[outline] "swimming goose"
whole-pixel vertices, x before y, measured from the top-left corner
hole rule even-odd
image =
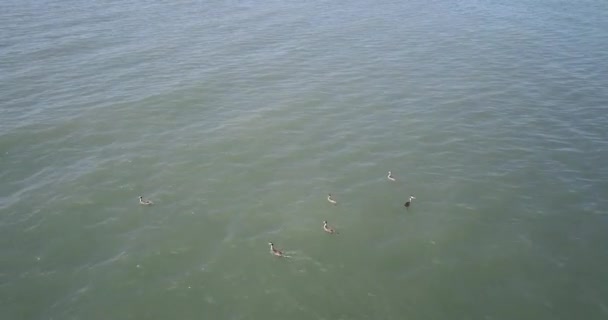
[[[409,207],[411,204],[413,200],[414,199],[416,198],[412,195],[408,198],[410,199],[404,204],[405,207]]]
[[[329,226],[327,221],[323,221],[323,230],[328,233],[333,234],[337,234],[337,233],[334,228],[333,228]]]
[[[387,178],[392,181],[396,181],[396,180],[392,175],[391,171],[388,171],[388,173]]]
[[[279,250],[274,248],[274,244],[271,242],[269,242],[270,249],[270,253],[274,255],[275,256],[279,257],[283,257],[284,256],[283,252]]]
[[[336,203],[338,202],[333,199],[331,194],[328,194],[327,200],[331,203],[335,205],[336,204],[338,204]]]
[[[154,203],[151,201],[143,198],[143,196],[139,196],[139,203],[143,205],[151,205]]]

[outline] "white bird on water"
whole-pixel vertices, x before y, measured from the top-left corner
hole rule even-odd
[[[151,201],[143,198],[143,196],[139,196],[139,203],[143,205],[151,205],[154,203]]]
[[[338,204],[336,203],[338,202],[333,199],[331,194],[328,194],[327,200],[331,203],[335,205],[336,204]]]
[[[388,173],[387,178],[392,181],[396,181],[396,180],[393,176],[391,171],[388,171]]]

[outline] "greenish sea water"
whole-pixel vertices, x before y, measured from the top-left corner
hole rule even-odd
[[[376,1],[104,1],[3,1],[0,6],[0,319],[326,319],[492,319],[608,319],[608,2],[597,0],[567,1],[552,0]],[[292,257],[284,259],[272,257],[267,246],[270,240]],[[323,219],[340,232],[337,236],[323,233]],[[137,204],[139,194],[156,202],[148,207]],[[417,196],[409,210],[402,206],[410,194]],[[339,203],[334,207],[325,199],[330,192]],[[390,169],[398,181],[386,179]]]

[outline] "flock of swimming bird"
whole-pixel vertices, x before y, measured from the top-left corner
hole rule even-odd
[[[280,250],[275,248],[273,243],[269,242],[270,249],[270,253],[275,256],[280,257],[289,257]],[[333,227],[329,226],[327,221],[323,221],[323,229],[326,233],[331,234],[339,234]],[[153,205],[152,200],[144,199],[143,196],[139,196],[139,203],[142,205]],[[412,194],[404,205],[408,209],[411,205],[413,200],[416,199]],[[336,205],[337,201],[333,198],[331,194],[328,194],[327,199],[331,204]],[[388,171],[387,179],[391,181],[396,181],[396,178],[393,176],[391,171]]]

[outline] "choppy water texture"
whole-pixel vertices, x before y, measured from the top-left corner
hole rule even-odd
[[[0,3],[0,319],[517,319],[608,319],[608,48],[608,2],[600,0],[330,1],[8,1]],[[269,255],[269,240],[293,257],[283,260]],[[323,219],[339,230],[337,237],[322,232]],[[155,206],[139,206],[138,195],[153,199]],[[410,193],[417,196],[409,210],[402,206]],[[339,205],[326,202],[327,193],[332,193]],[[385,178],[390,169],[398,181]]]

